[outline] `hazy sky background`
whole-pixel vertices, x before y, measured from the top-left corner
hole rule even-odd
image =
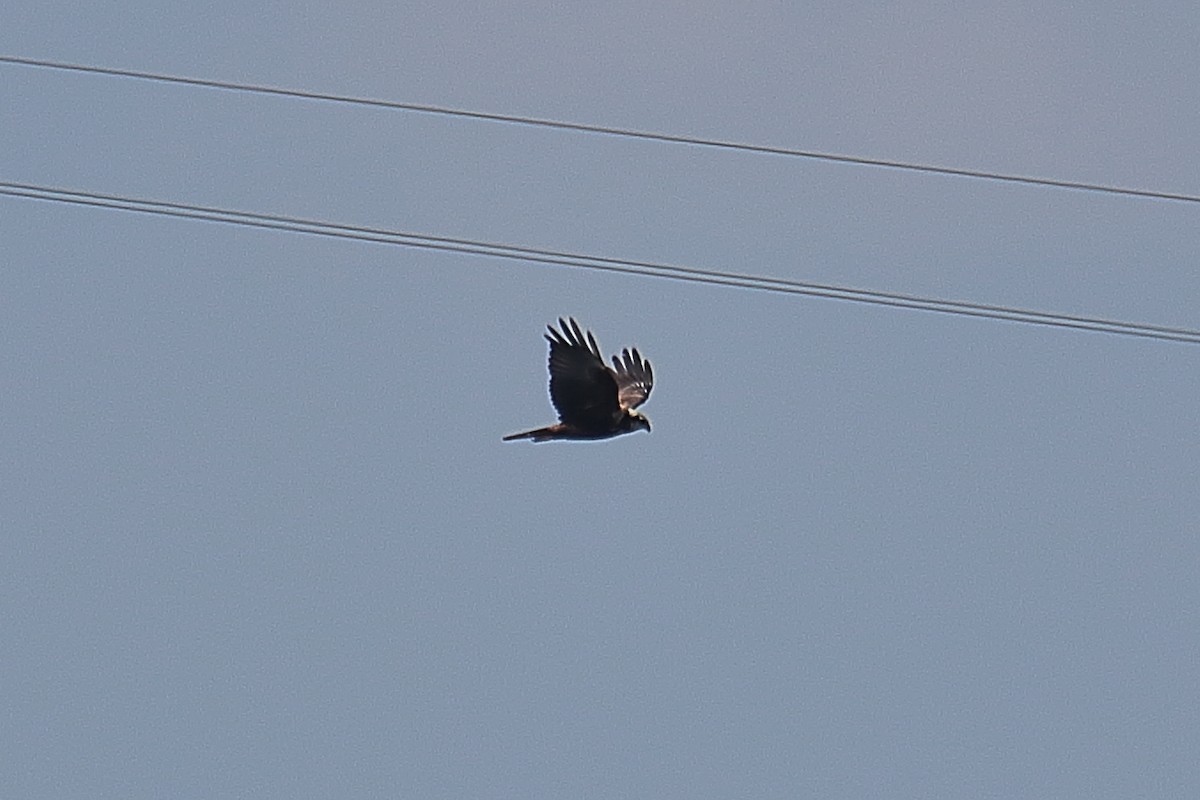
[[[0,197],[0,529],[0,796],[16,798],[410,797],[415,798],[1112,798],[1200,796],[1200,411],[1200,349],[1177,344],[500,261]],[[943,3],[86,3],[8,1],[0,11],[0,53],[850,154],[1181,192],[1200,193],[1200,7],[1193,3]],[[1200,325],[1200,230],[1196,205],[1035,188],[0,65],[0,179],[61,187],[1192,328]],[[501,435],[550,422],[542,327],[568,313],[594,330],[605,353],[636,344],[653,362],[658,383],[645,409],[655,431],[589,444],[500,443]]]

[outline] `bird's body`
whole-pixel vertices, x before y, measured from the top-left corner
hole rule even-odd
[[[590,332],[584,333],[574,319],[559,319],[561,331],[549,326],[546,338],[550,343],[549,367],[551,400],[559,416],[560,423],[507,436],[503,440],[529,439],[535,442],[554,440],[593,440],[604,439],[638,430],[650,430],[649,420],[635,409],[647,399],[654,383],[650,363],[642,358],[636,349],[627,349],[612,359],[614,368],[605,366],[595,339]]]

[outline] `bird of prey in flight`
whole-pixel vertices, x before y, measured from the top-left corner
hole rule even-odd
[[[612,357],[613,368],[606,367],[592,332],[583,332],[575,320],[559,318],[560,331],[548,326],[550,395],[560,421],[556,424],[503,437],[505,441],[529,439],[535,442],[554,440],[592,440],[605,439],[642,429],[650,431],[650,421],[635,409],[647,400],[652,388],[653,376],[650,363],[642,359],[636,348],[624,350],[621,355]]]

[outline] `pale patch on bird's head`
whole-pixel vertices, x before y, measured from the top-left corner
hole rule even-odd
[[[631,409],[628,413],[633,422],[633,429],[643,429],[650,433],[651,427],[649,419],[639,412]]]

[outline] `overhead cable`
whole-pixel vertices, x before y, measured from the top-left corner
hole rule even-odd
[[[952,167],[707,138],[696,136],[639,130],[518,115],[477,111],[434,105],[404,102],[166,74],[4,55],[0,55],[0,63],[23,66],[239,92],[354,105],[602,135],[631,139],[797,158],[932,174],[1172,201],[1200,203],[1200,195],[1126,187],[1107,184],[1010,174],[984,170]]]
[[[1200,344],[1200,330],[1156,325],[987,304],[956,301],[907,294],[867,290],[841,286],[653,262],[588,255],[555,250],[354,225],[282,215],[242,211],[13,182],[0,182],[0,195],[51,202],[117,210],[152,215],[190,219],[406,247],[460,253],[564,267],[659,278],[794,295],[802,295],[899,308],[1193,344]]]

